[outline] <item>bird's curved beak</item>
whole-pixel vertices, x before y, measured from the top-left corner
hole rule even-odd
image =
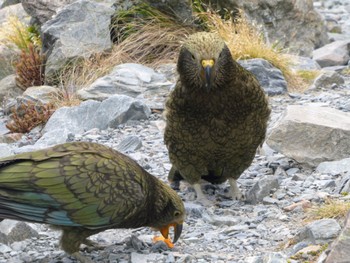
[[[161,228],[160,231],[162,235],[165,239],[168,239],[169,232],[169,228],[172,227],[174,227],[174,234],[173,243],[176,243],[180,236],[181,236],[183,225],[181,224],[180,224],[175,223],[171,224]]]
[[[205,79],[206,83],[205,82],[205,87],[207,91],[210,91],[211,87],[211,81],[212,69],[215,63],[213,59],[209,59],[207,60],[202,60],[201,63],[204,70]]]
[[[173,243],[176,243],[177,241],[181,235],[183,226],[182,224],[176,224],[174,227],[174,234]]]

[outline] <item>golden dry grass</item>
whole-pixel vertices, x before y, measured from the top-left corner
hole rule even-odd
[[[340,219],[345,217],[350,210],[350,201],[337,200],[327,199],[325,203],[321,205],[314,206],[307,210],[307,214],[306,221],[316,220],[326,218],[331,218]]]
[[[15,16],[10,16],[5,23],[1,26],[0,31],[0,45],[5,45],[11,48],[14,46],[21,50],[29,51],[28,50],[31,43],[36,47],[41,47],[41,41],[38,33],[36,28],[32,26],[29,26],[19,20],[19,18]]]

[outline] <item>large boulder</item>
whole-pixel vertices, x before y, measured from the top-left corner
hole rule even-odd
[[[338,236],[341,231],[341,228],[338,222],[334,219],[322,219],[311,222],[307,225],[301,229],[297,235],[296,234],[295,240],[299,242],[302,241],[306,242],[309,244],[322,244],[327,243],[331,241]]]
[[[301,163],[314,167],[322,162],[327,161],[339,160],[350,156],[350,113],[344,112],[317,104],[310,104],[306,105],[289,105],[286,110],[284,115],[271,130],[266,143],[272,148]]]
[[[266,60],[257,58],[257,59],[242,60],[238,61],[240,64],[242,66],[253,73],[266,93],[271,96],[276,95],[285,94],[287,91],[287,83],[284,77],[282,72],[278,68],[274,67],[271,63]]]
[[[33,22],[40,25],[51,19],[57,13],[58,9],[63,7],[76,1],[77,0],[22,0],[22,4],[27,13],[31,15]]]
[[[92,129],[97,128],[103,130],[110,127],[115,128],[119,125],[125,123],[130,120],[135,120],[146,119],[151,115],[151,110],[144,104],[140,101],[125,95],[115,95],[101,102],[90,100],[86,101],[75,107],[63,107],[54,112],[54,113],[46,124],[43,130],[43,136],[34,145],[39,148],[66,142],[68,138],[69,134],[80,134]]]
[[[23,7],[20,3],[18,4],[11,5],[0,9],[0,25],[7,21],[7,20],[10,16],[14,16],[18,18],[21,22],[28,23],[29,23],[30,17],[26,11],[25,11]]]
[[[3,8],[8,6],[18,4],[22,2],[19,0],[3,0],[5,1],[0,1],[0,8]]]
[[[45,72],[46,79],[51,80],[55,78],[59,72],[71,59],[86,58],[95,53],[99,53],[111,49],[112,45],[110,37],[110,27],[111,17],[116,10],[104,4],[86,0],[79,0],[61,9],[54,18],[46,22],[42,27],[43,51],[47,57]]]
[[[313,59],[318,62],[318,63],[321,67],[325,67],[341,65],[346,65],[348,62],[350,58],[349,54],[350,50],[350,40],[346,40],[342,41],[336,41],[326,45],[313,51]]]

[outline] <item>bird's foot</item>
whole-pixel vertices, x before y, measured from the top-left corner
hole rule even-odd
[[[93,263],[95,262],[90,259],[84,256],[80,253],[78,252],[76,252],[70,255],[75,258],[81,263]]]
[[[231,195],[233,200],[245,200],[245,197],[240,190],[237,185],[237,181],[234,179],[230,178],[229,181],[231,187],[230,190]]]
[[[231,194],[230,194],[233,200],[239,200],[244,201],[245,199],[245,197],[243,193],[239,190],[237,191],[231,191]]]
[[[87,246],[84,250],[88,252],[91,252],[97,250],[103,250],[105,247],[98,244],[98,243],[88,239],[86,239],[81,243]]]
[[[214,204],[209,200],[208,200],[204,194],[201,189],[201,185],[198,183],[194,184],[193,183],[193,187],[196,193],[197,197],[196,202],[197,202],[203,205],[204,206],[211,206]]]

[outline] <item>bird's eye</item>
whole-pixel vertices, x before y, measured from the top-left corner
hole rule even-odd
[[[179,211],[175,211],[174,214],[175,218],[176,217],[180,215],[180,212]]]
[[[194,61],[195,59],[195,57],[192,53],[191,56]]]

